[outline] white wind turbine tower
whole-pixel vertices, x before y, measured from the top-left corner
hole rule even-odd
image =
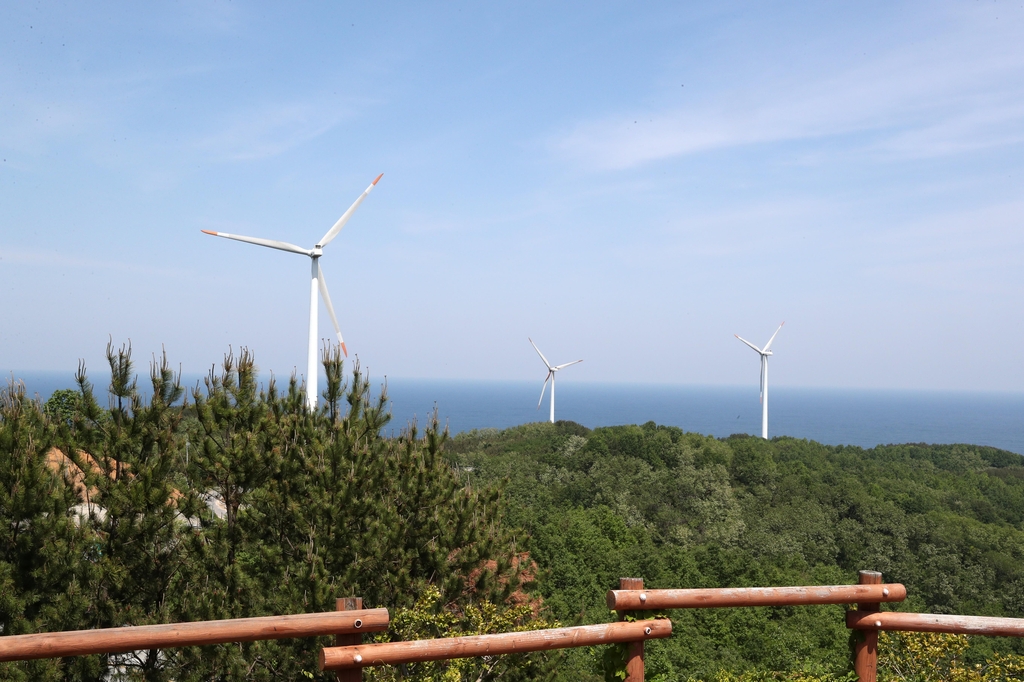
[[[311,409],[316,408],[318,375],[317,359],[318,305],[318,291],[323,300],[336,332],[342,349],[347,358],[347,351],[319,263],[323,250],[338,234],[384,174],[380,174],[317,243],[313,248],[307,249],[285,242],[205,230],[201,230],[203,233],[290,252],[308,256],[311,260],[310,314],[309,323],[306,386],[306,404]]]
[[[542,390],[538,404],[538,410],[543,400],[543,398],[549,380],[551,384],[550,407],[550,422],[554,424],[555,418],[555,373],[560,370],[571,365],[582,362],[582,360],[575,361],[556,366],[552,366],[541,352],[534,342],[528,338],[528,339],[548,369],[548,373],[543,385]]]
[[[769,340],[762,350],[736,334],[735,337],[760,354],[761,362],[761,373],[760,377],[762,412],[762,438],[768,439],[768,357],[772,355],[770,348],[774,339],[784,324],[783,322]]]

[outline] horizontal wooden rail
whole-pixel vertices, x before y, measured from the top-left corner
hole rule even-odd
[[[140,626],[7,636],[0,636],[0,662],[179,647],[235,642],[382,631],[387,629],[390,620],[387,608],[345,611]]]
[[[606,597],[608,608],[614,610],[653,610],[687,608],[819,605],[824,604],[847,604],[859,602],[886,602],[903,601],[906,597],[906,588],[901,584],[856,585],[731,588],[625,590],[609,590]]]
[[[529,652],[574,647],[599,645],[669,637],[672,631],[672,622],[667,619],[659,619],[530,631],[449,638],[325,648],[320,652],[320,670],[334,670],[381,665],[393,665],[437,660]]]
[[[847,627],[852,629],[921,632],[935,632],[970,635],[1024,637],[1024,619],[1009,618],[891,612],[848,611],[846,615]]]

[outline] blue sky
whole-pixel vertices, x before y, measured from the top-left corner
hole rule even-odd
[[[544,371],[526,339],[531,336],[554,363],[584,358],[559,380],[756,384],[758,360],[733,334],[763,343],[784,319],[772,362],[773,385],[931,389],[1022,390],[1024,321],[1024,5],[990,1],[947,3],[507,3],[439,4],[184,2],[159,4],[4,3],[0,16],[0,370],[74,370],[79,357],[99,371],[107,338],[132,342],[141,361],[162,347],[187,372],[202,372],[231,346],[252,348],[261,367],[283,376],[305,364],[309,261],[294,255],[203,236],[200,228],[313,244],[379,172],[385,177],[321,260],[349,348],[375,376],[542,380]],[[332,333],[321,309],[320,335]]]

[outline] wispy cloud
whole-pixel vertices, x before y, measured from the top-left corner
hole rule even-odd
[[[1024,141],[1024,49],[1004,34],[994,36],[961,17],[951,17],[949,21],[962,20],[965,26],[948,26],[944,39],[905,44],[860,65],[842,67],[833,63],[814,64],[793,70],[797,76],[756,78],[756,73],[728,79],[744,84],[730,91],[707,93],[685,107],[637,109],[579,123],[551,142],[558,154],[603,169],[629,168],[664,159],[738,146],[867,134],[862,148],[882,156],[929,157]]]
[[[912,129],[894,133],[877,146],[878,151],[887,152],[897,157],[912,157],[921,158],[936,157],[1020,143],[1024,141],[1024,101],[993,104],[957,113],[930,124],[925,124]]]
[[[0,107],[0,147],[29,156],[42,154],[60,146],[77,145],[89,150],[88,155],[101,158],[110,142],[133,138],[139,153],[178,156],[185,150],[214,161],[245,161],[276,156],[316,138],[362,110],[366,102],[339,98],[325,91],[303,93],[266,91],[258,102],[239,100],[234,91],[240,70],[234,65],[197,57],[197,62],[169,65],[148,63],[100,64],[86,68],[57,61],[44,65],[45,79],[14,65],[0,63],[0,91],[4,96],[4,106]],[[192,93],[200,83],[218,93],[220,99],[197,105]]]
[[[199,139],[194,145],[201,151],[220,161],[246,161],[267,158],[281,154],[323,135],[354,113],[351,109],[334,104],[301,102],[268,105],[239,115],[216,132]]]

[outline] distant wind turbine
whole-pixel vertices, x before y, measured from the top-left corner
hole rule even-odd
[[[769,340],[762,350],[753,344],[735,334],[735,337],[760,354],[761,362],[761,388],[760,392],[762,407],[762,437],[768,440],[768,357],[772,355],[770,348],[772,343],[784,324],[783,322]]]
[[[285,242],[237,235],[201,229],[203,233],[290,252],[305,255],[311,258],[311,279],[306,388],[306,404],[311,409],[316,408],[318,375],[317,357],[318,305],[317,295],[319,290],[331,319],[342,349],[347,358],[347,352],[319,262],[323,249],[334,239],[349,220],[355,211],[381,178],[381,173],[317,243],[311,250]]]
[[[550,407],[550,422],[555,423],[555,373],[560,370],[571,365],[582,362],[582,360],[575,361],[556,366],[552,366],[541,352],[534,342],[528,338],[528,339],[548,369],[548,373],[543,385],[542,390],[538,404],[538,410],[543,400],[543,398],[549,380],[551,384]]]

